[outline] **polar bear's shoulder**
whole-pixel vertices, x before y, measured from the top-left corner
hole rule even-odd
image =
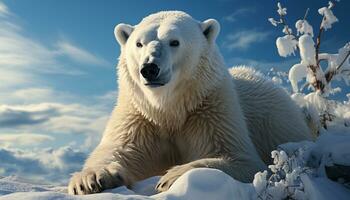
[[[237,80],[246,80],[256,82],[266,81],[267,79],[263,74],[250,67],[242,65],[240,66],[236,66],[229,69],[229,72],[234,79]]]
[[[280,88],[273,83],[270,79],[258,71],[252,68],[244,66],[239,66],[235,67],[229,68],[229,72],[232,77],[239,95],[240,95],[240,98],[244,98],[255,101],[264,97],[269,98],[268,95],[274,96],[278,96],[280,97],[275,97],[276,100],[281,98],[280,96],[286,96],[285,91]]]

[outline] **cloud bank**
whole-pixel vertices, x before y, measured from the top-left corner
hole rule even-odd
[[[68,146],[65,146],[55,150],[51,149],[25,151],[16,149],[0,148],[0,170],[1,174],[12,175],[20,177],[24,177],[34,183],[38,183],[42,184],[47,183],[64,184],[69,180],[70,174],[81,169],[83,162],[87,157],[86,153],[79,150],[74,149]]]
[[[225,41],[224,47],[228,48],[230,50],[236,49],[240,50],[244,50],[249,48],[253,46],[255,44],[266,40],[271,33],[270,32],[253,30],[242,30],[244,31],[240,31],[227,35],[226,38],[226,43]]]
[[[108,61],[94,52],[66,39],[59,38],[48,44],[41,42],[41,38],[35,38],[33,33],[28,33],[28,29],[17,21],[18,17],[0,0],[0,175],[6,176],[13,175],[23,177],[30,180],[42,183],[49,182],[66,182],[70,173],[80,170],[89,151],[96,145],[100,138],[116,98],[116,93],[112,91],[101,91],[99,95],[93,94],[84,96],[78,93],[67,92],[49,78],[54,76],[77,78],[84,76],[88,73],[88,68],[96,68],[108,66],[113,66]],[[60,147],[51,148],[50,143]],[[55,88],[49,86],[55,84]]]

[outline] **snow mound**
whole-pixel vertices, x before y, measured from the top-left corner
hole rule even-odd
[[[242,199],[253,199],[255,194],[254,187],[250,184],[246,184],[235,180],[220,170],[203,168],[198,168],[190,171],[181,176],[167,192],[155,194],[154,188],[160,177],[153,177],[145,180],[138,183],[130,190],[125,187],[121,187],[102,192],[104,193],[81,196],[73,196],[66,193],[65,187],[43,186],[35,186],[28,183],[16,182],[18,181],[5,178],[0,179],[0,194],[5,195],[0,198],[2,200],[15,200],[22,199],[35,200],[39,199],[43,200],[62,199],[67,199],[71,200],[78,199],[102,199],[106,200],[113,199],[177,199],[181,200],[192,199],[198,199],[207,200],[217,199],[228,200],[233,198]]]
[[[334,199],[350,199],[350,189],[346,187],[346,183],[340,181],[339,177],[331,178],[335,181],[330,180],[327,176],[334,165],[350,165],[350,131],[348,128],[330,127],[329,131],[322,131],[320,136],[316,142],[304,141],[296,143],[287,143],[279,146],[277,150],[273,151],[271,155],[274,160],[273,164],[269,166],[270,171],[258,172],[252,183],[243,183],[234,179],[220,170],[203,168],[194,169],[189,171],[183,175],[172,185],[168,191],[162,193],[156,194],[154,188],[160,177],[153,177],[137,183],[129,189],[125,187],[120,187],[102,192],[104,193],[81,196],[73,196],[67,194],[66,187],[49,185],[34,185],[16,177],[8,177],[0,178],[0,200],[15,200],[22,199],[35,200],[39,199],[44,200],[64,199],[62,200],[88,199],[102,199],[106,200],[113,199],[162,199],[183,200],[192,199],[208,200],[217,199],[223,200],[240,199],[309,199],[313,200]]]

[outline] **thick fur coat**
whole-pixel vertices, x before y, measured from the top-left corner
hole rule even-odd
[[[203,167],[220,169],[234,178],[244,182],[250,182],[257,171],[265,169],[269,160],[270,152],[281,143],[311,139],[310,132],[299,109],[284,90],[274,84],[252,69],[244,67],[239,67],[228,70],[215,43],[220,27],[217,21],[210,19],[203,22],[198,22],[185,13],[177,11],[166,11],[147,16],[140,24],[134,26],[123,24],[118,25],[115,31],[116,37],[121,46],[121,52],[118,65],[119,81],[119,93],[117,102],[104,133],[102,140],[87,160],[82,171],[74,174],[68,187],[69,194],[87,194],[122,185],[130,186],[137,181],[156,175],[163,175],[155,189],[159,191],[166,191],[177,178],[190,169]],[[156,63],[160,70],[159,79],[166,82],[162,87],[148,87],[149,83],[139,74],[144,62]]]

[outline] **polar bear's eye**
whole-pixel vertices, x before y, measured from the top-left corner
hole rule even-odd
[[[177,40],[174,40],[170,41],[169,45],[173,47],[175,47],[179,46],[179,41]]]
[[[139,48],[143,47],[143,46],[139,41],[138,43],[137,41],[136,46]]]

